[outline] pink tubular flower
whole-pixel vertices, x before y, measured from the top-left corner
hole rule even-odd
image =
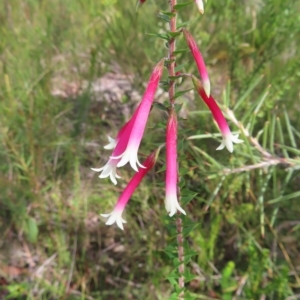
[[[119,131],[117,135],[116,139],[114,139],[109,136],[108,135],[109,144],[105,146],[104,145],[104,149],[114,149],[116,147],[117,143],[125,130],[132,120],[133,118],[134,120],[134,116],[124,125],[123,126]]]
[[[201,0],[195,0],[196,5],[200,13],[203,14],[204,12],[204,8],[203,1]]]
[[[121,167],[129,162],[132,168],[136,171],[138,171],[137,165],[143,167],[138,160],[138,149],[143,135],[150,111],[159,82],[161,78],[164,66],[164,60],[161,60],[156,66],[153,71],[150,78],[145,92],[143,96],[142,100],[130,121],[120,136],[111,158],[112,159],[120,159],[116,167]]]
[[[112,212],[108,214],[100,214],[104,217],[107,217],[108,219],[106,222],[107,225],[111,225],[115,222],[119,228],[123,230],[123,223],[127,222],[122,218],[122,214],[124,210],[126,205],[130,199],[130,198],[135,190],[149,170],[153,167],[157,160],[158,155],[161,148],[160,147],[148,156],[144,163],[145,168],[140,169],[133,177],[128,184],[119,198],[117,203],[114,208]]]
[[[138,150],[145,128],[148,117],[154,98],[155,93],[161,77],[164,65],[164,61],[162,59],[156,66],[153,71],[141,102],[131,118],[120,130],[117,135],[116,139],[108,137],[110,143],[103,148],[108,149],[114,149],[110,158],[104,167],[100,168],[92,168],[92,171],[101,172],[99,177],[102,178],[110,177],[111,181],[115,184],[117,184],[117,178],[120,178],[116,172],[117,167],[123,166],[129,161],[131,166],[135,171],[139,171],[137,166],[143,167],[138,160],[138,155],[137,157]]]
[[[213,97],[211,96],[208,97],[201,84],[200,80],[193,76],[192,77],[193,83],[198,93],[209,108],[212,113],[214,118],[217,123],[222,135],[222,141],[221,145],[215,150],[221,150],[225,148],[226,147],[231,154],[233,151],[233,143],[242,143],[243,141],[239,139],[238,140],[238,135],[233,135],[231,132],[226,120],[223,115],[223,114],[217,104]]]
[[[126,148],[128,142],[129,134],[136,116],[138,110],[138,108],[132,117],[120,130],[117,135],[116,139],[114,139],[110,137],[108,137],[109,141],[108,145],[104,146],[105,149],[114,149],[113,153],[112,154],[113,156],[117,156],[124,152]],[[120,178],[120,176],[116,174],[117,165],[120,160],[121,159],[116,159],[110,158],[109,160],[104,167],[98,168],[91,168],[93,171],[102,173],[99,176],[99,178],[103,178],[110,177],[111,180],[116,186],[117,182],[116,178]],[[123,138],[120,143],[120,140],[123,135]]]
[[[172,216],[179,210],[181,213],[186,214],[184,210],[180,206],[178,202],[177,195],[177,178],[178,174],[177,165],[177,118],[175,113],[172,113],[168,119],[166,137],[166,190],[165,203],[165,207],[170,216]]]
[[[183,29],[184,36],[196,63],[198,70],[202,80],[204,89],[208,98],[210,95],[210,82],[209,78],[204,61],[201,53],[197,46],[197,45],[194,39],[190,33],[185,29]]]

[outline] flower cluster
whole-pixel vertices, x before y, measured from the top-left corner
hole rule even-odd
[[[120,130],[117,135],[116,139],[109,138],[109,144],[104,147],[107,149],[114,149],[110,158],[104,167],[91,169],[97,172],[102,172],[99,176],[101,178],[105,178],[109,176],[111,180],[114,184],[118,184],[116,178],[120,178],[116,172],[117,167],[121,167],[129,162],[132,168],[138,173],[138,167],[143,168],[144,166],[138,161],[138,151],[141,140],[142,139],[147,121],[157,88],[164,68],[164,60],[161,60],[154,69],[149,80],[147,87],[141,102],[134,113],[132,117]]]
[[[109,143],[103,148],[113,150],[108,162],[102,168],[93,168],[93,170],[100,173],[99,177],[102,178],[110,177],[111,181],[116,185],[117,181],[120,177],[117,173],[117,168],[121,167],[129,163],[136,172],[119,198],[115,207],[111,213],[101,215],[108,218],[105,224],[110,225],[114,223],[123,230],[123,223],[127,222],[122,218],[122,214],[134,191],[148,172],[154,165],[157,159],[161,146],[156,150],[141,164],[138,158],[138,151],[145,129],[148,118],[157,88],[161,79],[164,67],[164,59],[157,64],[152,72],[145,91],[141,101],[130,120],[120,129],[115,139],[108,137]],[[210,82],[206,67],[201,53],[192,35],[185,28],[182,31],[191,53],[197,66],[201,80],[194,76],[190,75],[196,90],[210,110],[222,134],[223,139],[221,144],[216,150],[220,150],[226,147],[231,153],[233,150],[233,143],[241,143],[237,135],[232,134],[222,112],[215,101],[210,92]],[[169,111],[169,116],[166,129],[166,173],[165,182],[166,186],[165,205],[166,210],[171,217],[178,212],[186,214],[179,204],[177,192],[178,176],[177,145],[177,116],[174,109],[173,102]],[[203,11],[203,2],[196,0],[195,1],[200,10]],[[141,4],[146,1],[139,1]]]

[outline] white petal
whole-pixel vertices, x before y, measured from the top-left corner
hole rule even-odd
[[[115,148],[117,143],[115,139],[114,139],[109,136],[108,135],[109,145],[108,143],[105,147],[104,145],[104,149],[110,150],[108,149],[113,149]]]
[[[234,149],[233,147],[233,143],[243,143],[243,140],[238,139],[238,133],[237,135],[233,135],[230,133],[223,136],[221,144],[216,150],[221,150],[225,148],[226,147],[230,153],[232,153]]]
[[[116,162],[109,160],[104,167],[97,169],[91,169],[97,172],[101,172],[101,175],[100,173],[99,178],[105,178],[110,177],[111,180],[116,186],[117,182],[116,178],[121,178],[116,172]]]
[[[222,142],[218,148],[215,149],[217,150],[221,150],[225,148],[225,144]]]
[[[138,172],[138,166],[142,168],[146,168],[139,162],[138,158],[137,153],[134,149],[127,148],[123,154],[122,155],[120,160],[117,165],[117,167],[121,167],[125,165],[129,162],[132,168],[137,172]]]
[[[96,172],[99,172],[103,170],[104,167],[100,168],[92,168],[90,169]]]
[[[116,223],[119,228],[123,230],[124,230],[123,223],[127,223],[126,222],[122,217],[122,210],[115,210],[108,214],[101,214],[101,216],[108,218],[108,219],[105,224],[107,225],[111,225],[115,223]]]
[[[233,142],[238,144],[239,143],[243,143],[244,141],[240,139],[238,139],[239,134],[235,134],[237,135],[232,135],[232,140]]]
[[[179,211],[185,215],[186,215],[186,213],[180,206],[178,202],[176,194],[171,196],[166,196],[165,201],[165,207],[167,212],[168,212],[170,217],[174,215],[178,211]]]

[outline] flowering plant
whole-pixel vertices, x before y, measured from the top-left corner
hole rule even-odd
[[[176,4],[176,0],[170,0],[170,12],[160,11],[161,15],[170,22],[170,30],[166,35],[157,34],[157,36],[167,40],[168,53],[168,57],[160,60],[151,73],[146,89],[140,103],[130,119],[119,131],[115,139],[108,137],[110,143],[103,148],[113,150],[108,162],[102,168],[93,168],[94,171],[101,172],[99,176],[101,178],[109,177],[115,185],[120,177],[117,173],[117,168],[125,166],[128,162],[135,172],[136,172],[120,196],[112,212],[108,214],[102,214],[102,216],[108,218],[105,224],[110,225],[116,223],[119,228],[123,230],[123,224],[127,222],[121,217],[124,210],[134,191],[148,172],[154,165],[158,158],[158,155],[162,146],[150,154],[143,164],[139,163],[138,152],[158,86],[162,78],[164,67],[167,67],[168,71],[167,89],[169,96],[169,106],[164,108],[168,113],[168,118],[166,126],[166,144],[165,207],[170,217],[178,214],[177,222],[178,242],[178,257],[181,263],[179,267],[180,278],[179,279],[179,285],[182,289],[184,285],[183,273],[184,271],[183,249],[182,220],[180,214],[186,215],[186,211],[180,206],[180,197],[177,144],[178,127],[176,105],[175,103],[177,96],[175,89],[176,85],[176,80],[181,77],[186,77],[191,79],[197,92],[211,111],[212,115],[220,130],[222,135],[222,143],[216,150],[220,150],[226,147],[231,152],[233,152],[233,143],[241,143],[237,135],[232,134],[222,112],[211,94],[211,86],[209,77],[204,59],[194,38],[185,28],[177,31],[176,24],[176,17],[178,10],[191,3]],[[199,73],[201,80],[190,74],[183,74],[175,70],[176,62],[176,47],[175,40],[182,34],[183,34],[189,50],[193,58]],[[195,0],[195,3],[200,12],[204,14],[204,8],[202,0]],[[138,0],[137,7],[146,2],[146,0]]]

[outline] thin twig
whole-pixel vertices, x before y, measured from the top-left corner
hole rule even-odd
[[[247,281],[248,277],[247,273],[246,275],[245,275],[242,277],[241,278],[239,281],[239,285],[237,290],[236,291],[235,295],[232,300],[236,300],[240,297],[238,296],[241,296],[242,291]]]
[[[184,264],[184,252],[183,241],[182,228],[183,228],[182,224],[182,220],[179,216],[176,220],[177,235],[178,251],[178,258],[181,263],[178,268],[178,269],[180,276],[178,280],[178,283],[180,288],[184,288],[184,275],[183,277],[185,267]],[[183,299],[184,293],[182,292],[179,299]]]

